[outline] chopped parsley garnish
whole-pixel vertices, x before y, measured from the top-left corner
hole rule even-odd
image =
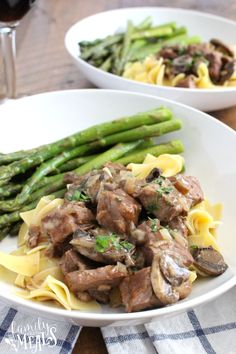
[[[192,250],[200,248],[196,245],[191,245],[190,248]]]
[[[159,230],[158,219],[153,219],[149,217],[148,218],[151,222],[151,228],[152,232],[157,232]]]
[[[78,189],[79,190],[75,190],[72,195],[70,195],[66,198],[70,201],[79,201],[86,202],[90,201],[89,195],[88,197],[85,193],[85,192],[82,191]]]
[[[149,204],[146,209],[147,209],[148,214],[149,213],[153,213],[153,211],[158,209],[158,206],[154,203],[150,204]]]
[[[155,180],[154,178],[151,183],[159,184],[161,186],[163,182],[166,178],[163,176],[162,175],[158,176]]]
[[[97,252],[102,253],[106,251],[111,248],[113,248],[116,250],[121,250],[122,248],[126,250],[126,251],[130,251],[134,246],[134,245],[126,241],[120,241],[116,234],[112,233],[114,234],[106,235],[100,235],[96,237],[96,240],[95,249]]]
[[[157,191],[158,193],[162,195],[163,194],[169,194],[172,190],[173,192],[173,187],[168,186],[166,187],[160,187]]]
[[[120,241],[120,245],[128,251],[130,251],[134,246],[134,245],[126,241]]]

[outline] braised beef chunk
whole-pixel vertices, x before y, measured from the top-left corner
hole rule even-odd
[[[126,268],[123,264],[119,263],[116,265],[110,265],[102,267],[95,269],[80,271],[76,271],[66,274],[65,281],[70,290],[75,293],[82,291],[85,291],[89,289],[96,289],[101,290],[101,286],[108,285],[112,287],[117,286],[123,278],[127,276],[127,272]]]
[[[178,216],[176,217],[170,221],[169,220],[168,226],[171,230],[179,232],[186,240],[188,233],[188,229],[184,221],[185,220],[183,216]]]
[[[105,190],[99,194],[97,209],[97,216],[96,218],[99,224],[108,229],[119,234],[129,234],[130,230],[132,224],[137,225],[138,219],[141,209],[141,207],[137,201],[126,193],[121,189],[118,189],[113,191]]]
[[[51,242],[45,251],[45,255],[50,258],[57,258],[62,257],[62,256],[64,253],[72,248],[69,242],[70,242],[72,235],[69,235],[63,242],[52,244]]]
[[[60,267],[62,271],[62,272],[65,276],[66,274],[74,271],[79,270],[83,271],[83,270],[92,268],[93,267],[91,263],[88,259],[82,256],[78,253],[71,249],[67,251],[66,251],[62,257],[60,261]]]
[[[34,247],[43,240],[50,241],[46,254],[52,257],[61,257],[59,265],[64,276],[65,282],[71,291],[82,301],[96,300],[102,303],[114,306],[124,305],[127,312],[138,311],[171,304],[185,297],[191,292],[192,286],[189,279],[190,275],[189,267],[194,263],[199,272],[205,267],[204,274],[221,274],[227,267],[220,254],[209,248],[199,250],[191,255],[188,248],[188,230],[185,224],[186,216],[190,208],[203,200],[203,193],[196,177],[179,175],[168,178],[162,177],[160,169],[153,169],[146,179],[139,180],[125,167],[118,164],[108,163],[102,169],[92,171],[81,177],[71,173],[66,175],[65,179],[69,183],[64,203],[59,207],[54,209],[43,218],[40,226],[31,226],[29,230],[28,247]],[[180,47],[176,46],[173,52],[166,50],[166,56],[177,58]],[[210,49],[203,46],[201,50],[206,52]]]
[[[168,79],[172,79],[179,74],[183,74],[186,76],[176,84],[176,87],[191,88],[195,88],[197,80],[199,76],[198,67],[203,63],[208,67],[210,80],[216,85],[223,85],[232,75],[235,70],[235,53],[231,47],[220,40],[216,39],[213,39],[206,43],[192,44],[184,46],[174,44],[167,47],[163,47],[157,54],[157,58],[163,58],[163,62],[165,66],[165,77]]]
[[[41,229],[40,226],[32,225],[29,228],[27,243],[27,244],[29,248],[33,248],[37,246],[40,241],[41,236],[42,237],[41,233]]]
[[[184,195],[188,202],[189,206],[190,207],[191,207],[203,201],[204,197],[200,184],[197,178],[193,176],[187,176],[180,174],[178,175],[170,178],[171,181],[177,190]]]
[[[118,236],[109,232],[104,229],[97,228],[95,229],[89,231],[91,232],[82,232],[78,229],[73,236],[73,240],[70,242],[77,251],[81,254],[93,260],[101,263],[110,264],[115,264],[118,262],[123,262],[127,264],[133,263],[132,262],[131,256],[134,251],[135,246],[123,240]]]
[[[189,210],[188,204],[184,196],[180,194],[177,190],[168,179],[159,178],[154,182],[146,185],[142,188],[138,198],[141,202],[144,207],[147,211],[149,213],[156,216],[160,221],[167,222],[179,215],[185,213]]]
[[[62,206],[57,208],[53,210],[42,219],[41,223],[42,235],[48,235],[53,245],[57,245],[63,243],[67,237],[73,233],[80,225],[90,225],[94,222],[95,218],[90,209],[86,208],[85,204],[81,202],[65,202]]]
[[[144,244],[152,241],[156,241],[163,240],[163,236],[160,232],[161,227],[160,222],[158,219],[153,219],[149,218],[149,219],[142,222],[132,233],[132,240],[138,244]]]
[[[110,162],[105,165],[103,169],[99,170],[94,170],[84,175],[79,177],[75,175],[69,173],[65,175],[65,180],[72,183],[69,187],[68,191],[66,194],[66,198],[70,200],[72,199],[76,191],[79,191],[85,194],[92,202],[96,203],[98,198],[99,194],[103,189],[104,184],[110,184],[111,190],[117,187],[122,175],[122,171],[126,173],[130,173],[123,165],[119,164],[115,164]]]
[[[111,287],[109,286],[104,286],[105,290],[89,289],[88,292],[92,299],[99,301],[101,303],[105,304],[109,302],[110,296],[109,298],[110,292]],[[105,288],[107,287],[108,289]]]
[[[158,57],[163,57],[165,59],[173,59],[177,57],[179,55],[181,48],[179,45],[174,45],[172,46],[166,46],[162,47],[162,48],[158,53]]]
[[[182,245],[173,240],[157,240],[151,239],[151,240],[145,243],[141,248],[142,251],[145,257],[146,263],[147,265],[151,265],[153,260],[154,256],[160,252],[167,249],[171,251],[172,252],[179,254],[183,260],[184,265],[189,266],[193,263],[193,259],[188,249],[185,245]]]
[[[119,287],[121,294],[122,301],[125,306],[127,312],[131,312],[138,311],[155,307],[161,306],[159,299],[155,296],[152,287],[150,277],[150,267],[142,269],[135,273],[126,277],[121,283]]]
[[[186,77],[180,80],[179,80],[175,86],[175,87],[190,88],[196,88],[195,79],[193,75],[187,75]]]

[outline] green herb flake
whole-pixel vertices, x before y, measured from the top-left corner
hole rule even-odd
[[[160,195],[167,194],[168,194],[173,191],[173,187],[160,187],[157,191]]]
[[[151,183],[158,184],[161,186],[163,183],[163,182],[166,178],[163,176],[161,175],[157,177],[158,178],[153,179]]]
[[[153,213],[153,211],[157,209],[157,205],[154,203],[150,204],[149,204],[146,209],[147,209],[147,212],[151,214]]]
[[[200,248],[196,245],[191,245],[190,248],[192,250]]]
[[[122,249],[122,248],[126,250],[126,251],[130,251],[134,246],[130,243],[125,241],[120,241],[118,236],[117,235],[113,233],[114,234],[106,235],[100,235],[96,237],[95,250],[100,253],[104,253],[105,252],[109,249],[113,248],[118,251]]]
[[[133,247],[134,249],[134,245],[126,241],[122,241],[121,240],[120,245],[128,251],[130,251]]]
[[[153,219],[149,217],[148,218],[151,222],[151,231],[153,232],[157,232],[159,229],[158,223],[158,219]]]
[[[70,201],[79,201],[86,202],[90,201],[89,195],[88,197],[85,193],[85,192],[82,191],[78,189],[79,190],[75,190],[72,195],[71,195],[66,198]]]

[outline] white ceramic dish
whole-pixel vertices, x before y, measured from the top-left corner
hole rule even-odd
[[[65,38],[65,46],[80,70],[87,78],[97,86],[101,88],[124,90],[151,94],[170,99],[189,105],[204,111],[208,111],[221,109],[235,105],[236,99],[236,87],[213,89],[192,89],[165,87],[142,83],[120,77],[100,70],[87,63],[79,57],[79,49],[78,42],[85,40],[93,40],[97,38],[103,38],[108,35],[126,29],[127,19],[131,19],[135,24],[140,22],[148,16],[151,16],[154,24],[159,24],[174,21],[179,25],[186,26],[190,35],[199,35],[204,42],[214,37],[220,39],[228,43],[236,44],[236,22],[231,21],[220,17],[204,13],[174,8],[141,7],[139,8],[131,8],[108,11],[88,17],[74,24],[68,31]]]
[[[219,239],[222,245],[222,249],[228,260],[235,257],[234,237],[235,223],[235,201],[236,159],[235,155],[236,147],[236,133],[232,130],[215,119],[199,111],[177,103],[160,98],[140,94],[117,91],[95,90],[77,90],[47,93],[20,99],[0,106],[0,115],[4,123],[0,131],[0,151],[5,152],[20,149],[28,148],[52,141],[92,125],[96,123],[154,108],[163,105],[170,107],[176,116],[181,118],[183,122],[183,130],[161,137],[165,141],[174,138],[179,138],[184,142],[186,149],[185,155],[187,169],[186,173],[198,176],[206,195],[212,202],[221,201],[224,205],[224,222],[219,231]],[[68,311],[54,306],[21,299],[14,294],[14,288],[0,280],[0,299],[17,308],[27,312],[60,320],[64,319],[80,325],[95,326],[118,325],[130,325],[160,319],[164,316],[172,315],[212,299],[223,293],[236,284],[236,277],[228,270],[222,276],[197,282],[194,286],[192,294],[186,299],[172,306],[146,311],[128,314],[124,313],[122,309],[112,310],[105,306],[100,313],[87,313],[76,311]],[[16,239],[9,238],[0,242],[0,250],[8,252],[16,247]]]

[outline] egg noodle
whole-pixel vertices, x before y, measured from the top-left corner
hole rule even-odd
[[[163,86],[170,86],[174,87],[182,80],[187,76],[182,73],[179,74],[170,79],[165,78],[165,73],[166,67],[163,63],[163,58],[158,58],[158,59],[153,56],[148,56],[142,61],[138,61],[131,63],[127,63],[122,76],[125,78],[145,83],[153,84]],[[223,85],[216,85],[211,81],[208,68],[205,63],[201,63],[198,67],[197,71],[197,75],[194,80],[196,88],[212,88],[227,87],[236,86],[236,70],[232,75]]]
[[[35,209],[21,213],[21,217],[24,222],[20,229],[18,237],[18,249],[9,254],[0,253],[0,273],[2,278],[10,283],[14,283],[18,287],[22,288],[22,291],[17,291],[17,295],[23,298],[41,301],[39,302],[52,300],[63,307],[68,310],[96,310],[100,308],[99,304],[95,301],[85,302],[80,301],[68,288],[63,281],[63,275],[60,269],[58,259],[46,257],[45,252],[49,246],[49,241],[45,239],[40,240],[38,246],[32,249],[28,249],[27,242],[29,227],[33,225],[40,225],[42,218],[54,209],[59,207],[63,204],[63,199],[50,196],[44,196],[38,203]],[[189,232],[188,240],[189,246],[196,246],[205,247],[212,246],[214,249],[219,250],[216,240],[216,229],[220,223],[222,208],[221,204],[211,205],[206,199],[190,210],[186,218],[186,222]],[[127,166],[137,178],[146,178],[153,168],[160,168],[164,177],[171,177],[181,172],[184,167],[184,158],[179,155],[162,154],[158,157],[148,154],[142,164],[134,164],[132,163]],[[190,282],[194,282],[197,276],[196,271],[190,270]]]
[[[17,295],[26,299],[33,299],[39,301],[44,301],[53,300],[68,310],[98,310],[100,307],[98,303],[94,301],[86,302],[81,301],[71,292],[63,281],[63,275],[60,269],[58,259],[48,257],[44,254],[49,245],[48,240],[42,240],[38,246],[30,250],[26,244],[30,224],[31,225],[39,225],[42,218],[52,210],[62,205],[64,199],[58,198],[54,199],[51,195],[41,198],[35,209],[20,214],[24,222],[20,229],[18,237],[18,249],[9,255],[0,251],[0,263],[4,268],[0,269],[0,273],[7,282],[12,282],[17,286],[25,290],[23,291],[18,291]]]

